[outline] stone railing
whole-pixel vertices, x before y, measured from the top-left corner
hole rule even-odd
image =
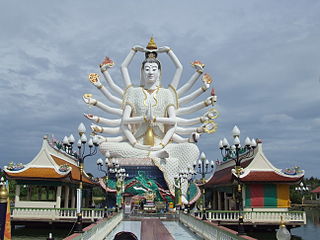
[[[287,224],[300,225],[306,224],[306,215],[304,211],[243,211],[244,222],[247,223],[257,224],[261,223],[272,224],[279,224],[281,217]],[[210,210],[206,212],[206,218],[211,221],[218,222],[237,222],[239,218],[239,211],[214,211]],[[202,212],[196,212],[195,215],[201,218],[202,216]]]
[[[33,219],[36,220],[36,219],[41,220],[61,220],[76,219],[77,217],[76,209],[70,208],[26,208],[15,207],[11,208],[11,218],[14,220],[22,219],[27,220]],[[104,209],[85,208],[83,209],[82,210],[82,218],[85,220],[91,220],[92,222],[96,219],[100,219],[103,218],[104,214]]]
[[[121,211],[120,213],[116,213],[112,215],[110,215],[107,219],[103,219],[96,222],[83,229],[84,233],[75,233],[64,239],[65,240],[102,240],[122,221],[123,217],[123,213]]]
[[[182,223],[202,238],[210,240],[255,240],[254,238],[247,236],[243,236],[237,235],[237,232],[222,226],[218,226],[217,224],[209,222],[210,221],[204,221],[199,218],[194,216],[182,213],[178,216],[181,223]]]

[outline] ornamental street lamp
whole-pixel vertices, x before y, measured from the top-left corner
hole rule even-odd
[[[82,229],[82,215],[81,210],[82,198],[83,180],[84,162],[85,158],[95,155],[97,152],[98,141],[98,137],[96,135],[89,139],[89,142],[87,139],[86,134],[85,136],[86,129],[83,123],[80,123],[79,128],[78,126],[78,131],[80,138],[77,143],[78,151],[78,153],[74,153],[73,150],[73,145],[75,141],[75,140],[72,134],[69,137],[65,136],[63,140],[63,145],[65,150],[70,154],[76,157],[78,161],[80,172],[80,180],[79,187],[77,190],[77,221],[75,227],[74,232],[79,233],[83,232]],[[86,153],[86,145],[88,145],[89,149],[89,153]]]
[[[108,188],[108,182],[109,178],[108,174],[109,170],[109,161],[107,156],[104,162],[100,157],[97,161],[98,170],[104,173],[105,175],[104,179],[105,181],[106,188]],[[105,219],[108,215],[108,210],[107,212],[108,207],[107,202],[107,191],[105,194],[105,198],[104,215]]]
[[[279,228],[276,234],[276,236],[277,240],[289,240],[291,239],[291,235],[288,229],[287,229],[282,217],[281,215],[281,219]]]
[[[203,184],[202,189],[202,220],[206,220],[206,216],[205,199],[205,190],[204,185],[206,181],[205,175],[209,173],[213,172],[214,164],[214,163],[212,160],[209,164],[209,160],[205,157],[207,156],[202,152],[198,161],[198,163],[196,161],[193,165],[194,168],[196,173],[201,174],[201,183]],[[209,169],[209,165],[211,166]],[[198,168],[197,167],[198,164]]]
[[[120,168],[120,166],[118,160],[113,159],[112,162],[111,167],[109,167],[109,171],[110,173],[115,175],[116,181],[116,211],[118,211],[122,204],[122,194],[124,191],[124,184],[125,180],[129,175],[124,168]]]
[[[305,186],[303,182],[300,182],[299,186],[297,187],[295,187],[295,191],[300,192],[300,193],[302,196],[301,204],[303,205],[305,198],[305,192],[306,194],[309,190],[309,189],[306,185]]]
[[[240,138],[240,131],[238,127],[234,126],[232,133],[234,139],[234,143],[231,148],[226,138],[219,141],[219,147],[221,151],[221,154],[224,159],[230,159],[235,161],[235,168],[231,171],[236,175],[237,181],[236,203],[236,207],[239,212],[238,231],[238,235],[245,235],[243,224],[243,217],[242,210],[243,212],[242,193],[242,188],[240,180],[240,176],[242,172],[241,162],[245,159],[252,157],[254,154],[254,150],[257,145],[256,141],[254,139],[250,140],[249,136],[245,140],[244,147],[241,146],[239,136]]]
[[[190,199],[190,192],[189,188],[190,184],[192,181],[195,174],[195,171],[190,167],[188,167],[186,171],[181,170],[178,174],[178,175],[174,177],[174,185],[176,189],[176,205],[182,205],[182,184],[187,181],[188,185],[187,186],[187,199],[188,203],[187,208],[189,213],[190,211],[190,203],[189,205]]]

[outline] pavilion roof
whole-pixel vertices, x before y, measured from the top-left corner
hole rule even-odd
[[[35,180],[60,181],[63,182],[80,182],[80,169],[77,161],[74,157],[55,147],[55,144],[49,141],[46,135],[43,140],[42,146],[40,150],[33,160],[27,164],[17,169],[11,167],[5,167],[4,171],[8,177],[12,179]],[[88,175],[84,172],[82,176],[82,182],[89,184],[97,184],[90,179]]]
[[[271,164],[264,154],[262,148],[262,144],[260,140],[252,158],[244,159],[241,163],[243,170],[240,176],[241,182],[248,182],[257,183],[261,182],[278,183],[295,183],[301,180],[304,175],[304,171],[297,169],[278,169]],[[235,162],[236,161],[230,160],[217,166],[216,170],[212,177],[209,179],[205,185],[207,187],[212,187],[224,185],[231,185],[236,178],[236,174],[234,170]]]
[[[318,186],[318,187],[311,191],[313,193],[320,193],[320,186]]]

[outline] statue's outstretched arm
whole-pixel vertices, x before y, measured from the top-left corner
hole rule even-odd
[[[114,134],[118,134],[122,132],[121,131],[120,127],[115,127],[111,128],[107,127],[102,127],[98,125],[94,124],[90,124],[92,125],[90,126],[93,132],[98,133]]]
[[[161,47],[163,48],[159,48],[159,52],[163,51],[167,51],[167,53],[173,62],[176,67],[176,70],[172,81],[170,85],[175,89],[176,89],[180,81],[183,69],[183,67],[181,63],[172,50],[173,49],[171,49],[167,47]]]
[[[97,115],[88,114],[84,114],[85,117],[92,121],[97,122],[95,123],[100,123],[110,126],[116,126],[114,127],[120,126],[121,120],[122,119],[108,119],[96,116]]]
[[[131,86],[131,81],[128,70],[128,66],[131,62],[137,51],[145,51],[145,49],[143,47],[139,46],[134,46],[130,51],[128,55],[125,59],[123,63],[122,63],[120,68],[125,85],[125,87]]]
[[[113,60],[108,57],[105,57],[104,61],[100,64],[100,69],[106,81],[109,85],[112,90],[116,92],[121,96],[123,96],[124,91],[117,85],[115,84],[110,75],[108,71],[108,69],[113,67],[114,65],[114,64]]]
[[[91,73],[93,74],[89,74],[89,81],[102,92],[104,96],[105,96],[111,101],[119,105],[123,104],[121,99],[114,96],[110,93],[108,89],[103,86],[99,79],[99,78],[98,74],[97,74]]]
[[[212,105],[213,106],[217,100],[217,98],[216,96],[212,96],[210,97],[209,97],[204,101],[194,105],[178,109],[177,114],[178,115],[190,114],[206,107],[210,105]]]
[[[100,102],[93,98],[91,98],[91,94],[85,94],[83,97],[84,102],[89,105],[95,106],[106,112],[113,114],[115,114],[121,116],[123,111],[120,109],[113,108],[107,105]]]
[[[199,127],[187,128],[178,127],[177,126],[176,131],[177,134],[188,135],[195,132],[198,133],[203,133],[204,131],[205,130],[201,127]]]
[[[181,137],[181,136],[176,133],[172,136],[172,140],[177,143],[186,143],[184,142],[194,143],[198,142],[200,135],[201,134],[195,133],[191,133],[190,137],[188,138]]]
[[[177,122],[178,126],[189,126],[197,124],[202,123],[207,120],[208,120],[208,118],[204,116],[200,116],[202,117],[198,117],[190,119],[181,118],[177,117]]]
[[[127,139],[123,136],[111,137],[106,137],[99,135],[97,135],[99,140],[99,144],[103,142],[121,142],[125,140]]]
[[[184,97],[179,99],[179,105],[186,104],[190,102],[196,98],[197,97],[204,93],[210,86],[210,84],[206,83],[204,83],[203,86],[190,94]]]
[[[181,88],[177,89],[177,93],[179,98],[192,87],[199,78],[203,72],[199,70],[197,70],[191,77],[186,84],[184,84]]]

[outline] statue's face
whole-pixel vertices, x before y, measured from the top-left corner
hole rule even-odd
[[[160,71],[158,67],[157,63],[145,63],[143,70],[143,74],[145,81],[145,83],[154,83],[158,80],[160,75]]]

